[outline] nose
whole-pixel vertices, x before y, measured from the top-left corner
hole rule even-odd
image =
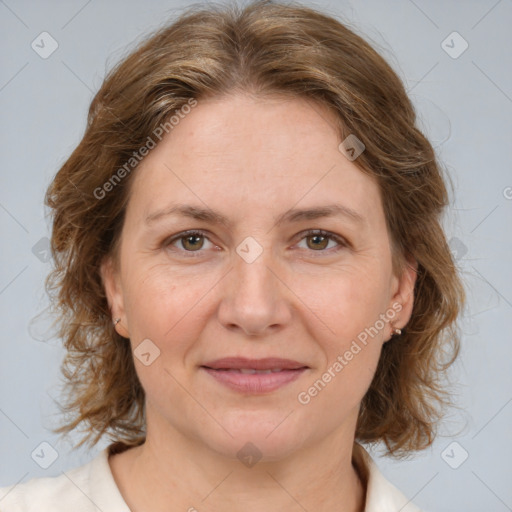
[[[218,319],[224,327],[230,330],[238,330],[248,335],[263,335],[281,329],[290,322],[292,317],[291,306],[289,298],[291,293],[284,278],[273,263],[270,249],[266,249],[255,261],[249,263],[235,253],[234,260],[234,268],[225,276],[223,285],[221,302],[218,311]]]

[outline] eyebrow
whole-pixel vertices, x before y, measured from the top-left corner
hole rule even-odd
[[[366,218],[356,211],[346,206],[339,204],[332,204],[304,209],[291,209],[285,212],[275,219],[275,225],[277,226],[287,222],[298,222],[304,220],[312,220],[325,217],[341,216],[361,225],[366,223]],[[232,221],[222,214],[211,209],[184,204],[180,204],[162,210],[158,210],[148,215],[145,220],[146,224],[151,224],[162,218],[174,215],[187,217],[207,222],[212,224],[223,225],[229,228],[232,227]]]

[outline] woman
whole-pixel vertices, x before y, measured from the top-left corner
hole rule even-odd
[[[362,39],[338,21],[304,6],[256,1],[243,9],[210,6],[191,10],[147,40],[108,75],[91,105],[86,133],[49,188],[46,201],[53,211],[52,248],[56,266],[47,283],[60,310],[61,334],[68,352],[62,371],[68,380],[66,410],[72,417],[58,431],[68,433],[80,426],[87,428],[82,443],[93,445],[106,435],[114,442],[90,463],[58,477],[33,480],[1,492],[3,512],[36,510],[169,511],[342,510],[346,512],[416,511],[420,510],[383,477],[361,443],[384,443],[390,456],[399,456],[429,447],[446,397],[438,383],[441,373],[457,355],[459,339],[454,326],[465,296],[439,221],[448,196],[432,146],[415,125],[415,114],[402,83],[386,62]]]

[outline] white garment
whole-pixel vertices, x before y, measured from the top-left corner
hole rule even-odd
[[[9,487],[0,488],[0,512],[130,512],[115,482],[108,461],[109,446],[103,450],[90,462],[56,477],[35,478],[25,483]],[[355,464],[366,481],[367,490],[365,512],[422,512],[414,505],[382,475],[372,458],[361,445],[355,443],[353,455]]]

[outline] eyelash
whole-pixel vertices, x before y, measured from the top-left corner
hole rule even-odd
[[[330,232],[319,229],[310,229],[302,233],[299,242],[308,237],[309,236],[321,236],[330,240],[332,240],[339,244],[339,247],[335,248],[318,250],[318,251],[311,250],[310,252],[326,253],[330,254],[333,252],[337,252],[342,249],[348,247],[349,245],[344,239]],[[165,239],[162,244],[163,247],[170,247],[174,242],[193,236],[202,236],[209,240],[205,232],[198,230],[190,230],[188,231],[182,232],[170,238]],[[193,253],[198,253],[199,256],[203,251],[200,249],[196,251],[188,251],[184,249],[180,249],[179,252],[190,254],[190,257],[198,257]]]

